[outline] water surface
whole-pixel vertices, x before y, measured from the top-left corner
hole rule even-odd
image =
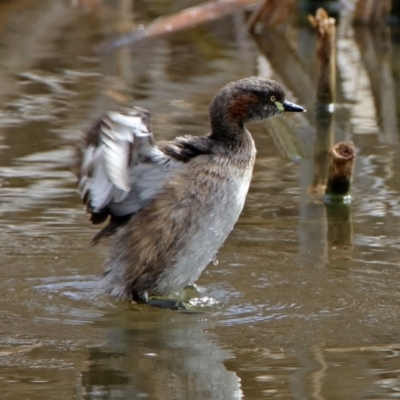
[[[37,1],[0,2],[0,180],[1,184],[0,221],[0,383],[3,399],[262,399],[384,399],[400,397],[400,304],[399,283],[400,169],[398,119],[399,44],[387,31],[382,36],[370,31],[356,32],[342,25],[338,45],[339,88],[334,141],[353,140],[357,151],[351,206],[340,210],[328,208],[308,190],[319,174],[313,155],[316,142],[314,33],[295,24],[284,31],[293,53],[271,52],[247,34],[244,11],[187,31],[145,40],[109,53],[94,53],[95,47],[127,28],[196,4],[188,0],[171,5],[160,2],[85,2],[50,0]],[[195,313],[183,313],[118,302],[102,293],[97,285],[108,246],[90,247],[90,239],[98,230],[90,225],[75,190],[75,178],[71,170],[74,140],[105,110],[131,100],[153,113],[153,132],[163,140],[184,134],[202,135],[208,132],[207,107],[214,93],[227,82],[256,74],[278,79],[286,86],[291,100],[306,106],[308,115],[285,116],[271,122],[250,126],[258,149],[254,176],[244,211],[228,240],[198,282],[201,294],[193,301]],[[294,66],[276,68],[291,54],[304,69],[296,86],[289,80]]]

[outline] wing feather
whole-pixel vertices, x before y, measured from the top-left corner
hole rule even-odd
[[[106,208],[112,215],[120,216],[128,215],[138,211],[153,197],[158,193],[168,176],[179,167],[184,167],[184,163],[178,161],[172,156],[166,154],[157,147],[148,126],[149,114],[143,109],[137,107],[132,109],[126,109],[119,112],[107,112],[103,119],[90,130],[86,139],[86,147],[81,155],[78,190],[89,212],[102,214]]]

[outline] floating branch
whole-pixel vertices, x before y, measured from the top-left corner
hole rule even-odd
[[[353,143],[349,142],[340,142],[333,146],[330,152],[330,158],[327,185],[324,199],[326,203],[348,203],[351,201],[350,190],[355,158],[355,149]]]
[[[141,27],[127,34],[122,35],[111,41],[100,46],[99,51],[109,51],[123,46],[130,45],[140,40],[152,38],[191,28],[198,25],[219,19],[227,15],[232,14],[241,9],[256,5],[261,0],[220,0],[218,1],[210,1],[200,5],[189,8],[175,14],[168,16],[159,18],[146,27]]]

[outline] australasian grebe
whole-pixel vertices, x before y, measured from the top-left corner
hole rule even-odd
[[[298,112],[306,111],[301,107],[286,101],[283,89],[276,81],[250,77],[228,84],[217,93],[210,106],[211,133],[201,137],[185,136],[169,141],[155,142],[149,127],[149,115],[146,110],[136,107],[107,113],[86,135],[80,150],[79,173],[79,192],[94,224],[102,223],[110,216],[109,224],[94,237],[94,243],[107,236],[113,236],[103,281],[104,290],[119,298],[148,304],[150,296],[172,294],[195,282],[226,239],[241,213],[249,187],[256,153],[254,142],[244,123],[258,121],[277,115],[285,111]]]

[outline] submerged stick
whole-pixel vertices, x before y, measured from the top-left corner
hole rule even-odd
[[[327,185],[324,199],[326,203],[349,203],[351,200],[350,191],[355,159],[355,149],[353,143],[349,142],[339,142],[332,147],[330,151],[330,158]]]

